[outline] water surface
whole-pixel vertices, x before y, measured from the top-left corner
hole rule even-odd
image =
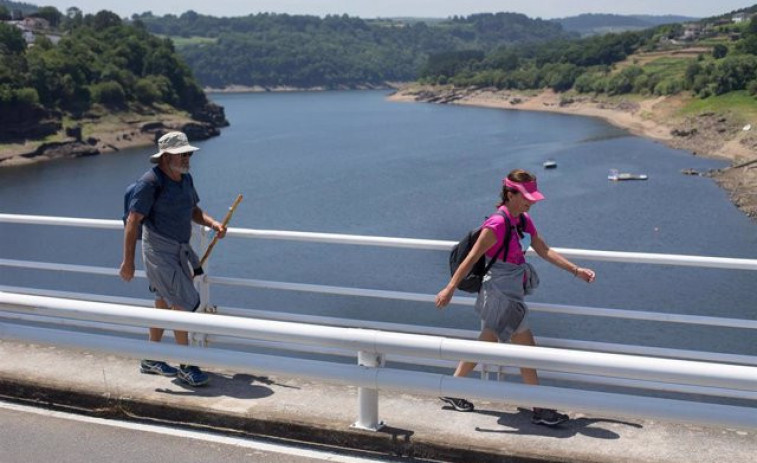
[[[531,210],[538,229],[552,247],[757,258],[756,225],[735,208],[711,179],[681,175],[682,168],[702,170],[724,166],[722,162],[697,157],[630,134],[597,119],[554,114],[439,105],[386,102],[384,91],[213,95],[214,100],[225,107],[231,125],[218,138],[196,143],[201,149],[191,160],[202,207],[220,219],[238,193],[245,195],[231,225],[238,227],[456,240],[494,210],[503,176],[514,167],[535,171],[546,199]],[[230,239],[215,247],[210,269],[215,275],[418,292],[434,294],[448,281],[447,253]],[[598,271],[597,284],[587,285],[534,257],[543,284],[531,301],[754,319],[756,275],[752,272],[577,261]],[[113,154],[0,170],[0,212],[120,219],[124,188],[147,168],[152,149],[132,149]],[[477,318],[470,307],[453,306],[440,313],[432,305],[214,287],[212,299],[222,305],[364,319],[477,329]],[[665,324],[532,314],[536,335],[757,354],[757,339],[745,330],[714,330]],[[116,232],[0,224],[3,241],[0,257],[117,267],[120,262],[122,237]],[[115,278],[0,269],[2,284],[149,297],[143,279],[126,285]],[[647,182],[609,182],[608,169],[648,174]],[[546,171],[540,166],[545,159],[556,159],[559,168]]]

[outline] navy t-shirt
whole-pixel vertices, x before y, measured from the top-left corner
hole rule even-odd
[[[174,181],[166,175],[157,166],[152,169],[157,177],[162,180],[162,188],[156,199],[155,192],[156,184],[151,182],[138,181],[128,210],[145,215],[143,224],[153,231],[182,243],[190,242],[191,234],[192,213],[199,201],[199,196],[194,188],[192,179],[190,174],[183,174],[180,181]]]

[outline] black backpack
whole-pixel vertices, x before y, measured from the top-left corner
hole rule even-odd
[[[158,198],[163,188],[163,173],[159,171],[159,168],[152,168],[143,174],[138,181],[131,183],[126,189],[124,196],[124,206],[122,219],[125,226],[129,213],[129,207],[135,191],[138,182],[146,182],[155,184],[154,195],[154,201]],[[137,240],[142,240],[142,226],[137,226]]]
[[[475,263],[467,276],[461,280],[457,287],[460,290],[473,293],[479,292],[481,287],[483,278],[496,260],[501,255],[504,249],[504,258],[506,258],[509,251],[509,244],[511,237],[511,230],[512,226],[509,219],[506,214],[498,210],[497,214],[504,216],[506,228],[503,244],[487,266],[484,255]],[[457,269],[470,252],[478,239],[481,232],[481,227],[467,233],[451,250],[449,260],[450,272],[453,276]],[[525,227],[525,216],[521,214],[519,223],[517,229],[519,236],[523,238],[523,230]]]

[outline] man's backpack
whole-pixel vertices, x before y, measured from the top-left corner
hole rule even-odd
[[[482,284],[483,278],[496,260],[501,255],[504,249],[504,259],[508,255],[511,236],[511,230],[512,226],[506,214],[498,210],[497,214],[502,215],[505,220],[506,229],[505,230],[504,242],[495,255],[486,266],[484,255],[475,263],[467,276],[458,284],[457,288],[463,291],[475,293],[479,292]],[[453,275],[472,249],[479,237],[481,232],[481,227],[467,233],[451,250],[449,260],[451,276]],[[517,232],[522,238],[525,225],[525,217],[521,213]]]
[[[139,180],[129,185],[126,189],[124,196],[124,210],[122,219],[125,226],[130,212],[129,209],[137,184],[141,181],[142,182],[152,183],[155,185],[154,192],[154,201],[158,198],[163,188],[163,176],[162,172],[156,172],[157,169],[150,169],[142,175]],[[137,240],[142,240],[142,226],[137,226]]]

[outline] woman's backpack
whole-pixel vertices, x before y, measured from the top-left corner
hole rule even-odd
[[[481,287],[483,278],[496,260],[498,256],[503,255],[505,259],[509,251],[509,244],[511,237],[511,230],[512,226],[509,219],[505,213],[498,210],[497,214],[504,216],[506,227],[504,241],[502,245],[495,255],[490,261],[487,266],[484,255],[475,263],[467,276],[461,280],[457,287],[460,290],[473,293],[479,292]],[[472,249],[479,237],[482,229],[480,227],[467,233],[451,250],[449,259],[450,271],[452,276],[465,259]],[[525,217],[521,213],[518,228],[518,233],[522,237],[522,231],[525,227]]]

